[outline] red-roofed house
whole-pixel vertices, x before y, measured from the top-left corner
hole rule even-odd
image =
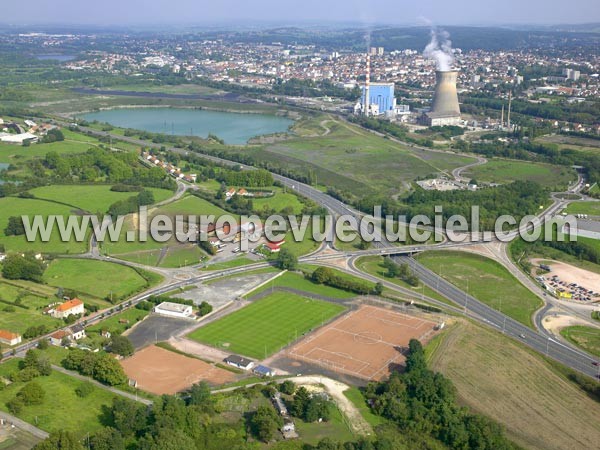
[[[50,336],[49,340],[51,344],[57,346],[61,346],[64,338],[68,338],[72,335],[70,333],[64,330],[59,330],[50,335]]]
[[[0,343],[2,343],[11,346],[19,344],[22,340],[21,335],[5,330],[0,330]]]
[[[285,244],[285,240],[279,240],[281,241],[268,242],[264,245],[270,250],[271,253],[276,253],[280,251],[283,244]]]
[[[73,315],[84,314],[84,304],[80,299],[74,298],[76,299],[69,300],[57,306],[52,313],[53,317],[58,318],[64,318]]]

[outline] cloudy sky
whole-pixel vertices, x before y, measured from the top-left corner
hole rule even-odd
[[[483,0],[309,0],[200,0],[29,0],[25,3],[13,1],[3,2],[0,23],[16,24],[45,23],[119,25],[166,24],[199,25],[215,23],[246,23],[289,24],[301,22],[346,22],[402,24],[424,24],[426,19],[441,24],[487,25],[492,24],[556,24],[600,22],[600,8],[598,0],[500,0],[491,2]]]

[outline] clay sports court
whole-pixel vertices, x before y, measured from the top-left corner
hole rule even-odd
[[[391,366],[404,364],[405,358],[404,354],[411,338],[416,338],[424,344],[435,334],[434,328],[437,323],[390,310],[371,306],[361,306],[360,308],[343,316],[312,334],[291,348],[288,357],[315,364],[328,369],[368,380],[380,380],[389,375]]]
[[[171,351],[155,346],[149,346],[137,352],[132,356],[120,362],[129,379],[136,381],[139,389],[156,394],[174,394],[188,388],[193,384],[203,380],[213,385],[222,384],[234,380],[234,374],[197,359],[181,355]]]

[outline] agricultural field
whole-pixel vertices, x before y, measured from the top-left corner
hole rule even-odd
[[[55,151],[60,154],[84,153],[90,148],[94,146],[92,143],[79,140],[66,140],[59,142],[34,144],[29,147],[24,147],[19,145],[0,143],[0,162],[5,163],[16,163],[37,157],[44,157],[48,152]]]
[[[187,337],[194,340],[223,349],[250,357],[260,359],[264,358],[278,351],[301,336],[331,319],[345,310],[343,306],[336,304],[315,300],[284,292],[276,292],[220,319],[194,331]]]
[[[56,328],[63,324],[61,320],[42,314],[42,309],[57,300],[53,295],[55,290],[42,285],[17,281],[0,279],[0,329],[2,329],[23,334],[28,327],[33,326],[45,325],[48,330]]]
[[[456,388],[459,402],[476,412],[493,418],[505,427],[508,437],[524,448],[540,450],[584,450],[596,447],[600,433],[600,422],[596,419],[600,413],[600,405],[558,371],[540,355],[499,333],[466,321],[460,321],[449,327],[440,340],[436,339],[430,344],[436,346],[431,355],[430,365],[433,370],[441,372],[452,381]]]
[[[290,169],[297,169],[305,172],[308,167],[317,178],[316,182],[360,195],[371,193],[397,193],[407,190],[411,181],[418,177],[424,177],[465,165],[473,161],[470,157],[435,152],[417,153],[391,140],[382,138],[359,127],[330,116],[320,115],[312,118],[313,123],[301,122],[302,133],[308,129],[318,130],[324,121],[329,133],[322,131],[318,134],[293,138],[260,148],[248,150],[258,160],[283,164]]]
[[[36,198],[70,205],[91,213],[99,212],[106,213],[111,205],[120,200],[124,200],[138,194],[135,192],[117,192],[111,191],[111,185],[52,185],[33,189],[29,191]],[[156,203],[166,200],[174,194],[170,191],[165,189],[151,188],[144,188],[152,192]]]
[[[569,326],[560,330],[560,334],[570,342],[591,354],[600,357],[600,329],[587,326]]]
[[[74,254],[86,252],[88,242],[87,238],[80,242],[76,242],[74,237],[69,241],[65,242],[61,241],[57,227],[54,227],[48,242],[42,242],[39,235],[35,242],[27,242],[25,235],[17,236],[6,236],[4,232],[6,228],[10,216],[19,215],[27,215],[33,222],[33,217],[37,215],[43,216],[44,223],[49,215],[57,215],[65,217],[65,222],[69,215],[74,213],[73,208],[55,203],[36,199],[28,199],[13,197],[0,198],[0,243],[4,244],[7,251],[22,252],[29,251],[53,254],[62,254],[67,253]]]
[[[443,251],[439,252],[426,252],[418,256],[418,261],[448,281],[489,306],[496,309],[529,327],[533,327],[531,316],[535,310],[541,306],[541,301],[517,280],[501,265],[495,261],[478,255],[453,251]]]
[[[110,406],[114,395],[108,391],[97,387],[93,388],[91,394],[84,398],[78,397],[74,390],[83,382],[61,373],[53,371],[51,375],[46,377],[39,377],[35,379],[42,387],[45,393],[43,404],[25,406],[18,417],[48,432],[56,430],[65,430],[73,432],[81,439],[89,432],[91,433],[103,427],[102,418],[105,408]],[[7,411],[6,402],[12,399],[15,395],[26,383],[15,382],[0,391],[0,410]],[[19,359],[12,359],[0,365],[0,376],[6,377],[11,373],[18,370]]]
[[[555,191],[560,191],[565,190],[569,183],[573,183],[577,180],[577,176],[574,170],[566,167],[540,163],[535,163],[515,160],[497,159],[491,159],[485,164],[468,169],[463,175],[475,179],[480,183],[490,183],[507,184],[516,181],[533,181],[538,183],[543,186]]]
[[[125,298],[145,288],[149,287],[151,283],[135,269],[118,264],[102,261],[78,259],[58,259],[51,262],[44,274],[44,281],[51,286],[71,289],[101,299],[106,299],[112,296],[114,300]],[[155,275],[152,281],[156,282]]]

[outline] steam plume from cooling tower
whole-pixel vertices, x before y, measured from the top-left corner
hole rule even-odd
[[[436,60],[437,70],[440,71],[451,71],[454,58],[452,48],[452,44],[449,38],[449,33],[444,30],[439,30],[432,26],[431,33],[431,39],[429,43],[426,47],[423,53],[425,57]]]

